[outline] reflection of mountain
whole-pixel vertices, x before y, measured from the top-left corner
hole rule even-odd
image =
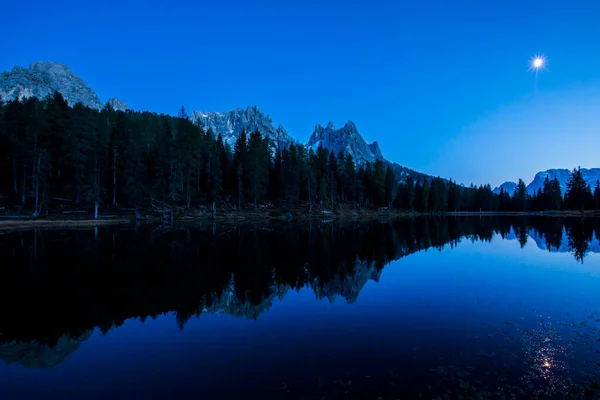
[[[225,313],[233,316],[255,319],[270,308],[276,298],[282,299],[288,291],[310,288],[317,298],[333,301],[340,297],[350,304],[358,301],[360,292],[369,280],[378,281],[386,264],[421,250],[456,246],[464,239],[489,241],[497,234],[518,239],[523,244],[530,237],[544,250],[546,244],[571,251],[576,259],[582,261],[590,250],[597,251],[600,222],[595,220],[559,219],[489,218],[427,218],[405,219],[384,223],[341,225],[335,223],[317,226],[221,227],[178,229],[157,233],[150,228],[101,228],[96,231],[43,231],[8,233],[0,236],[0,323],[0,358],[30,366],[56,365],[70,352],[74,351],[94,327],[104,332],[121,325],[126,319],[138,317],[142,320],[169,312],[175,313],[179,326],[183,329],[187,320],[205,313]]]
[[[343,297],[348,303],[353,304],[356,300],[360,292],[369,280],[373,280],[378,283],[382,270],[378,269],[366,262],[356,261],[354,272],[351,276],[339,272],[334,275],[332,279],[323,283],[316,280],[310,284],[318,299],[328,298],[330,302],[334,301],[338,295]]]
[[[569,241],[570,237],[564,227],[558,235],[558,241],[546,240],[548,239],[547,234],[532,229],[527,232],[527,238],[533,241],[539,249],[554,252],[558,252],[560,253],[572,251]],[[600,253],[600,241],[596,235],[594,234],[588,244],[587,251],[594,253]],[[518,239],[517,233],[511,230],[511,232],[505,236],[505,239],[510,240],[514,240]]]
[[[55,345],[44,344],[37,341],[25,342],[19,342],[15,341],[0,343],[0,358],[7,364],[11,364],[18,363],[27,368],[43,369],[53,367],[61,363],[72,353],[79,349],[80,345],[91,336],[92,331],[88,331],[76,337],[71,337],[67,335],[61,336]]]
[[[269,290],[269,294],[258,304],[254,304],[242,301],[236,294],[233,286],[223,292],[220,297],[215,296],[201,303],[201,313],[213,313],[228,314],[237,317],[245,317],[249,319],[257,319],[262,312],[269,310],[272,305],[275,298],[283,299],[289,288],[286,284],[281,286],[273,285]]]

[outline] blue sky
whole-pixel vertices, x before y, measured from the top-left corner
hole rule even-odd
[[[256,104],[278,124],[282,123],[293,137],[305,142],[317,123],[324,125],[331,120],[339,127],[351,119],[368,141],[378,140],[386,158],[420,171],[466,182],[497,184],[522,177],[529,183],[537,171],[554,167],[600,167],[600,134],[600,30],[597,19],[600,5],[592,1],[377,1],[362,2],[342,1],[153,1],[52,2],[32,0],[25,3],[14,1],[3,5],[4,20],[0,32],[4,39],[0,56],[1,71],[43,59],[65,63],[105,100],[113,96],[125,100],[131,108],[176,114],[182,104],[189,110],[222,111]],[[537,52],[548,56],[548,70],[540,74],[536,86],[533,73],[528,72],[528,60]]]

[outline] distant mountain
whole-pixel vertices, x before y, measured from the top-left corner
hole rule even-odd
[[[527,234],[527,238],[533,241],[540,250],[547,250],[550,252],[559,252],[557,253],[571,252],[572,250],[569,244],[569,236],[567,230],[563,228],[560,239],[560,244],[558,248],[551,245],[547,242],[545,236],[538,231],[534,229],[529,230]],[[588,251],[595,253],[600,253],[600,240],[596,235],[592,235],[592,239],[588,244]],[[518,240],[518,235],[512,227],[510,233],[504,236],[504,240]]]
[[[252,106],[245,109],[237,108],[231,111],[219,113],[220,112],[207,112],[195,111],[188,117],[193,123],[200,121],[206,129],[211,129],[216,134],[221,134],[225,143],[227,143],[232,149],[242,130],[246,130],[248,135],[253,131],[258,130],[270,139],[275,149],[282,149],[288,147],[291,143],[295,142],[282,125],[275,128],[269,115],[262,113],[257,106]]]
[[[11,70],[0,73],[0,99],[4,101],[34,97],[42,99],[54,93],[54,91],[59,91],[71,106],[79,102],[91,108],[101,109],[104,105],[93,90],[86,85],[84,81],[66,66],[55,62],[35,62],[27,68],[16,66]],[[124,110],[128,107],[124,102],[113,98],[108,101],[116,109]]]
[[[126,103],[119,99],[115,98],[111,98],[106,102],[115,110],[120,111],[124,111],[128,109],[128,107]]]
[[[404,181],[409,177],[422,180],[431,179],[431,176],[421,173],[388,160],[383,156],[377,140],[369,144],[360,134],[356,126],[352,121],[348,121],[341,129],[336,129],[335,125],[330,121],[324,129],[321,125],[316,125],[314,130],[308,141],[307,146],[315,151],[321,146],[333,151],[336,156],[341,150],[345,154],[351,154],[357,166],[363,165],[367,162],[373,163],[378,159],[382,161],[386,167],[389,166],[394,172],[399,181]]]
[[[310,285],[316,295],[317,299],[327,298],[332,304],[338,296],[341,296],[349,304],[354,304],[358,297],[360,292],[369,281],[379,282],[382,273],[382,269],[377,269],[374,262],[362,261],[357,261],[351,274],[337,272],[328,282],[320,282],[316,278],[311,280]]]
[[[25,68],[17,66],[9,71],[3,72],[0,76],[0,100],[7,101],[17,98],[22,99],[33,96],[42,99],[58,90],[71,106],[79,102],[91,108],[101,109],[104,105],[93,90],[86,85],[84,81],[66,66],[55,62],[36,62]],[[193,122],[201,121],[205,128],[223,136],[224,142],[233,148],[238,137],[245,128],[247,133],[257,130],[270,139],[273,147],[273,151],[283,149],[296,142],[287,132],[282,125],[275,127],[270,116],[261,112],[257,106],[252,106],[245,109],[237,108],[231,111],[221,112],[210,112],[194,111],[188,118]],[[431,177],[385,159],[377,142],[367,143],[359,133],[357,127],[352,121],[348,121],[341,129],[337,129],[331,122],[324,128],[318,124],[310,137],[307,145],[315,150],[321,145],[337,154],[341,150],[346,154],[351,154],[359,167],[366,162],[374,162],[378,159],[383,161],[386,166],[390,166],[400,181],[410,176],[414,179],[430,179]],[[111,98],[107,102],[114,110],[128,110],[126,103],[116,98]]]
[[[499,194],[500,192],[501,188],[510,195],[512,196],[517,187],[517,183],[509,181],[507,181],[500,185],[500,186],[493,189],[493,193]]]
[[[563,196],[567,189],[567,183],[572,173],[572,170],[566,169],[549,169],[549,170],[538,172],[533,179],[527,186],[527,193],[533,195],[540,189],[544,189],[542,188],[547,175],[551,181],[556,177],[560,184]],[[589,169],[581,168],[582,175],[588,185],[590,185],[593,189],[600,178],[600,168],[593,168]],[[500,192],[500,188],[502,187],[512,195],[517,186],[518,185],[514,182],[507,181],[492,191],[497,194]]]
[[[247,133],[258,130],[269,138],[273,145],[273,150],[287,148],[292,143],[297,143],[280,124],[276,129],[270,116],[261,112],[257,106],[252,106],[245,109],[237,108],[231,111],[223,112],[211,112],[193,111],[189,117],[192,122],[200,121],[206,129],[211,129],[216,134],[221,134],[225,142],[232,148],[244,128]],[[381,151],[377,142],[367,143],[358,131],[357,127],[352,121],[348,121],[341,129],[336,129],[333,122],[329,122],[325,128],[317,124],[306,145],[315,151],[321,146],[333,151],[337,155],[341,149],[346,154],[351,154],[358,166],[362,165],[366,162],[374,162],[379,159],[392,168],[399,180],[403,180],[410,176],[414,179],[430,179],[431,177],[400,165],[386,160]]]
[[[329,122],[325,128],[317,124],[314,130],[308,141],[307,146],[316,151],[320,145],[332,151],[337,155],[342,150],[345,154],[350,154],[357,163],[361,164],[365,162],[373,162],[379,159],[384,160],[383,156],[377,142],[368,144],[359,133],[356,126],[352,121],[348,121],[341,129],[336,129],[333,122]]]
[[[543,188],[543,183],[547,175],[551,181],[556,177],[557,177],[560,184],[563,196],[567,189],[567,182],[573,172],[568,169],[549,169],[549,170],[538,172],[531,183],[527,187],[528,194],[534,194],[539,189]],[[582,175],[588,185],[589,185],[593,188],[598,180],[600,179],[600,168],[593,168],[589,169],[581,168]]]

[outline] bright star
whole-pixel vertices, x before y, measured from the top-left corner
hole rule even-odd
[[[541,69],[545,69],[546,59],[547,58],[543,55],[536,55],[531,59],[530,64],[530,70],[536,71],[536,72]]]

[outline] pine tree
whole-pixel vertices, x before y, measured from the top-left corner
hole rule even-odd
[[[250,135],[248,142],[248,165],[247,170],[248,174],[247,193],[249,198],[253,199],[255,206],[257,206],[257,201],[265,195],[268,181],[268,174],[270,162],[270,158],[268,139],[263,139],[259,131],[257,130]]]
[[[337,200],[337,187],[339,179],[339,173],[337,159],[332,150],[329,156],[328,166],[327,164],[328,178],[329,193],[331,204],[331,208],[333,209],[335,205],[335,201]]]
[[[282,151],[282,173],[283,197],[287,200],[294,203],[298,201],[300,194],[300,186],[301,166],[299,163],[298,154],[296,145],[292,143],[287,150]]]
[[[365,165],[364,170],[361,181],[362,185],[363,201],[365,205],[371,205],[374,203],[373,194],[375,192],[374,188],[375,186],[374,182],[373,171],[371,163],[367,162]]]
[[[346,182],[345,173],[345,155],[343,151],[344,150],[340,150],[336,158],[337,168],[338,168],[336,176],[336,196],[339,201],[345,201],[345,195],[344,190]]]
[[[386,200],[388,208],[392,208],[395,199],[397,195],[398,189],[398,185],[395,174],[388,165],[386,169],[385,180],[385,184]]]
[[[88,155],[92,148],[92,144],[94,137],[94,121],[89,109],[85,107],[79,102],[73,108],[69,129],[65,131],[64,142],[68,145],[64,152],[67,163],[66,169],[71,171],[72,185],[71,186],[75,204],[79,204],[83,196],[88,196],[91,183],[86,175]]]
[[[408,177],[406,180],[406,203],[404,207],[405,208],[411,212],[414,211],[415,207],[416,187],[418,184],[418,180],[416,186],[414,181],[412,177]]]
[[[419,207],[420,211],[425,212],[429,212],[430,210],[429,195],[431,189],[430,182],[426,179],[424,179],[422,186],[421,184],[420,197],[420,202]]]
[[[312,211],[312,204],[318,198],[317,191],[318,187],[317,180],[318,182],[317,167],[318,167],[317,156],[311,147],[308,151],[306,158],[306,166],[305,171],[306,181],[307,195],[309,202],[309,206]]]
[[[560,210],[562,207],[563,198],[560,183],[557,177],[553,177],[555,178],[551,181],[550,188],[550,192],[548,196],[549,204],[549,209],[554,210]]]
[[[380,207],[386,205],[386,177],[385,170],[383,162],[379,158],[373,163],[373,167],[372,192],[372,196],[374,203],[374,205]]]
[[[461,188],[454,182],[451,179],[449,183],[448,196],[448,211],[460,211],[462,205],[462,201]]]
[[[326,204],[328,201],[329,192],[328,187],[328,159],[329,153],[326,148],[320,145],[317,150],[314,161],[312,165],[317,183],[317,196],[321,204]]]
[[[241,133],[236,141],[233,158],[233,168],[236,174],[237,182],[238,207],[241,208],[243,200],[244,187],[245,177],[247,174],[246,170],[247,168],[247,162],[248,154],[246,133],[243,129]]]
[[[565,204],[568,209],[573,210],[579,210],[583,211],[588,201],[588,187],[583,177],[580,167],[573,170],[571,176],[567,182],[567,190],[565,196]]]
[[[8,187],[4,185],[10,181],[10,155],[11,141],[10,141],[6,125],[6,105],[0,97],[0,192],[8,191]]]
[[[519,180],[512,199],[516,211],[526,211],[527,191],[526,186],[523,180],[519,178]]]
[[[600,210],[600,180],[597,180],[593,194],[595,210]]]
[[[342,180],[343,182],[344,199],[347,200],[352,201],[356,200],[356,174],[354,161],[352,155],[348,153],[345,157],[344,161],[343,176]]]
[[[548,210],[552,207],[552,191],[553,193],[552,182],[549,178],[549,175],[546,175],[543,185],[543,190],[541,194],[539,196],[541,201],[540,202],[541,208]]]
[[[209,129],[206,133],[205,140],[206,145],[205,168],[205,186],[209,201],[213,203],[213,212],[214,212],[214,201],[219,198],[223,189],[223,172],[221,169],[222,158],[223,158],[222,152],[224,151],[222,143],[219,143],[212,130]]]

